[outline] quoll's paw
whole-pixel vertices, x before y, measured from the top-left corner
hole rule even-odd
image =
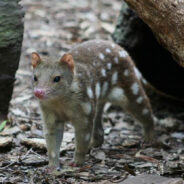
[[[79,167],[83,165],[83,164],[75,162],[76,161],[71,161],[69,164],[69,166],[74,167]]]
[[[148,134],[150,135],[145,135],[144,140],[145,143],[151,144],[155,142],[155,136],[152,134]]]
[[[47,166],[46,170],[45,168],[45,173],[48,174],[50,174],[54,172],[55,168],[56,167],[51,167]]]
[[[144,130],[144,141],[150,143],[154,142],[156,138],[155,139],[154,128],[152,128],[148,126],[148,128],[147,126]]]
[[[141,146],[142,147],[150,147],[151,146],[152,147],[162,149],[160,148],[169,149],[170,148],[168,144],[164,141],[163,140],[162,138],[155,135],[150,139],[147,139],[142,141]]]
[[[151,133],[153,134],[150,134],[150,136],[145,137],[144,140],[141,141],[141,147],[151,147],[149,146],[157,148],[162,148],[166,146],[167,145],[164,145],[161,141],[158,136],[155,135],[155,133]]]
[[[61,168],[59,167],[56,168],[55,166],[47,166],[47,168],[45,170],[46,174],[52,174],[52,173],[61,171]]]

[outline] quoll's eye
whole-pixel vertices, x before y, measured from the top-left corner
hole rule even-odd
[[[37,77],[34,75],[33,79],[35,82],[38,81]]]
[[[59,82],[61,78],[60,76],[56,76],[53,81],[55,82]]]

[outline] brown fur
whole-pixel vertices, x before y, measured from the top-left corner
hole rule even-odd
[[[45,133],[48,151],[50,166],[59,167],[59,148],[62,140],[64,123],[67,121],[71,121],[75,129],[76,146],[74,159],[75,163],[80,164],[84,162],[85,155],[90,147],[95,146],[100,146],[103,142],[103,126],[101,121],[102,119],[103,107],[107,101],[120,106],[135,116],[143,125],[145,132],[145,137],[149,140],[152,136],[154,122],[150,102],[143,89],[138,75],[135,71],[135,66],[125,50],[111,42],[107,41],[94,40],[82,43],[70,50],[70,54],[65,54],[60,61],[53,61],[49,59],[42,59],[42,62],[38,62],[34,61],[34,56],[32,61],[34,69],[33,74],[39,79],[33,83],[34,89],[44,94],[44,98],[40,102],[45,128]],[[55,78],[59,76],[60,78],[59,82],[54,82]],[[60,62],[67,64],[65,65],[60,65]]]

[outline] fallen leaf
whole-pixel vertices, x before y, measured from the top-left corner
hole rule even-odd
[[[1,135],[5,136],[10,135],[14,135],[20,132],[20,128],[16,126],[15,127],[7,128],[3,130],[0,134]]]
[[[5,121],[3,121],[0,125],[0,132],[5,128],[7,121],[6,119]]]

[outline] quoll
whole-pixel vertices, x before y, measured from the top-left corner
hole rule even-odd
[[[121,107],[129,112],[143,125],[145,138],[149,140],[153,136],[154,118],[149,100],[144,91],[141,82],[141,75],[135,66],[132,60],[128,54],[124,49],[112,42],[100,40],[93,40],[79,44],[62,56],[60,60],[56,61],[48,58],[42,58],[36,53],[32,53],[33,81],[34,94],[38,98],[41,108],[44,125],[44,129],[47,146],[50,167],[58,168],[60,166],[59,159],[59,151],[62,140],[65,121],[66,122],[70,121],[74,127],[75,131],[75,149],[73,165],[80,165],[84,162],[85,156],[89,148],[100,146],[103,142],[104,138],[103,134],[102,115],[104,106],[107,101],[113,104]]]

